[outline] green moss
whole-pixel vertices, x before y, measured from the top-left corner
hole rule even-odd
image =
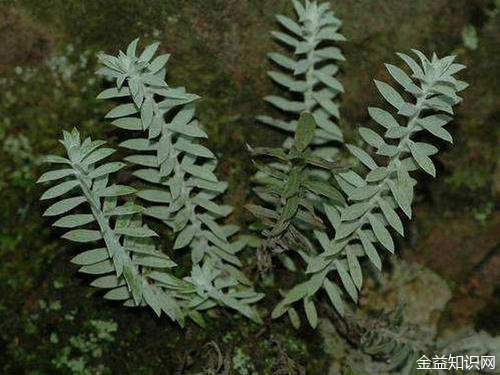
[[[243,375],[252,375],[257,374],[254,366],[252,362],[253,362],[252,357],[248,354],[244,352],[241,348],[237,348],[233,357],[232,358],[233,367],[236,374]]]

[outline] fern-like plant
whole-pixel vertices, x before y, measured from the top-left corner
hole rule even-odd
[[[100,55],[103,66],[98,72],[114,84],[99,95],[99,99],[116,99],[121,102],[105,115],[129,137],[120,144],[126,154],[124,161],[104,162],[115,150],[103,147],[104,141],[82,140],[78,131],[63,132],[67,157],[49,156],[48,161],[64,167],[45,173],[39,183],[59,182],[42,196],[42,200],[59,198],[70,193],[77,194],[52,204],[45,212],[46,216],[66,215],[54,222],[55,227],[70,229],[62,238],[81,243],[100,243],[99,247],[85,250],[73,259],[82,272],[97,276],[92,286],[109,289],[104,298],[123,301],[126,306],[150,306],[158,316],[163,312],[182,326],[187,316],[204,326],[203,311],[216,306],[228,307],[257,322],[261,320],[253,304],[262,298],[239,268],[243,265],[237,255],[247,244],[245,237],[237,237],[238,227],[221,223],[233,209],[219,202],[220,196],[228,187],[215,176],[217,161],[214,154],[199,141],[208,136],[195,118],[195,102],[200,98],[182,88],[172,88],[165,82],[167,55],[154,56],[159,44],[149,45],[137,55],[137,38],[116,56]],[[443,127],[452,120],[453,108],[462,99],[456,94],[468,85],[453,76],[465,67],[454,62],[454,56],[428,58],[414,49],[416,59],[404,54],[398,54],[409,68],[409,73],[389,63],[386,68],[404,93],[383,82],[375,81],[378,90],[394,111],[373,107],[368,109],[370,117],[385,130],[383,135],[367,127],[359,128],[360,136],[368,146],[368,150],[352,145],[346,146],[366,171],[360,174],[335,164],[331,141],[342,141],[342,134],[332,118],[338,118],[338,106],[332,101],[344,88],[334,77],[338,69],[334,61],[343,59],[340,50],[326,43],[345,39],[339,33],[340,22],[329,9],[328,4],[293,1],[299,22],[278,15],[279,24],[296,36],[278,32],[272,34],[280,41],[294,48],[296,60],[277,54],[269,54],[270,59],[294,75],[270,72],[272,79],[299,96],[301,100],[267,97],[268,102],[296,117],[290,122],[260,116],[264,123],[286,130],[292,135],[281,148],[248,147],[254,159],[270,158],[270,163],[254,162],[259,172],[255,192],[264,203],[246,206],[263,224],[261,247],[280,255],[295,251],[303,261],[306,279],[289,290],[272,312],[273,319],[287,313],[296,328],[300,323],[295,303],[302,301],[309,324],[314,328],[319,320],[316,305],[319,290],[324,290],[338,313],[344,315],[346,294],[356,303],[363,284],[362,262],[364,258],[380,271],[382,267],[380,247],[393,253],[395,249],[391,231],[404,235],[399,209],[410,218],[415,179],[409,174],[420,169],[435,177],[436,169],[430,157],[439,151],[422,134],[451,142],[453,137]],[[172,273],[176,263],[156,246],[155,239],[158,235],[147,224],[152,217],[163,223],[175,234],[174,250],[189,249],[192,262],[191,272],[181,279]],[[132,187],[110,183],[111,175],[128,165],[137,181]],[[390,341],[388,355],[401,357],[401,367],[415,351]],[[377,352],[381,332],[364,332],[364,350]],[[85,203],[87,211],[80,210]]]
[[[160,55],[153,58],[159,43],[147,46],[137,57],[138,38],[130,43],[125,53],[120,52],[118,56],[101,55],[100,60],[105,66],[98,72],[115,81],[116,86],[103,91],[98,97],[102,99],[119,98],[126,101],[112,109],[105,117],[115,119],[112,124],[129,131],[130,137],[119,145],[133,153],[124,159],[135,166],[134,176],[151,186],[141,189],[136,193],[146,206],[145,215],[161,220],[177,233],[174,249],[190,248],[193,266],[206,263],[218,273],[219,281],[214,284],[242,289],[242,293],[252,297],[241,300],[249,303],[257,301],[262,295],[249,290],[251,283],[239,268],[242,264],[236,255],[246,244],[244,239],[230,240],[239,231],[237,226],[219,224],[217,220],[227,217],[232,210],[230,206],[218,204],[215,199],[227,189],[227,183],[219,181],[214,173],[217,163],[215,155],[207,148],[199,143],[199,139],[207,138],[207,134],[195,118],[195,101],[199,96],[187,93],[184,88],[170,88],[164,80],[166,71],[165,65],[170,55]],[[245,315],[259,322],[258,314],[248,305],[240,304],[236,307]],[[137,137],[137,131],[142,131],[142,136]]]
[[[268,72],[269,77],[275,82],[286,89],[285,97],[279,96],[268,96],[264,99],[287,115],[284,120],[265,116],[256,117],[260,122],[285,131],[290,135],[283,143],[284,152],[294,146],[294,134],[296,133],[300,114],[305,112],[311,114],[315,123],[314,135],[308,147],[316,156],[331,161],[335,159],[338,152],[337,146],[343,141],[343,135],[336,122],[339,118],[339,109],[334,100],[343,90],[343,86],[335,77],[339,69],[337,62],[346,60],[341,51],[334,43],[346,40],[339,32],[341,22],[330,9],[330,4],[307,0],[303,3],[297,0],[292,0],[296,15],[295,20],[283,15],[277,15],[276,19],[284,31],[272,31],[272,36],[285,47],[285,54],[270,52],[268,56],[273,65],[280,67],[279,71],[273,70]],[[297,270],[296,262],[287,254],[276,249],[269,251],[271,247],[268,240],[263,243],[256,242],[259,268],[264,271],[270,267],[272,254],[289,270]],[[307,196],[310,207],[316,205],[319,210],[323,210],[323,206],[329,199],[324,193],[317,193],[310,189]],[[315,176],[326,181],[333,176],[322,167],[318,167],[310,162],[305,168],[308,175]],[[261,185],[272,183],[263,171],[259,169],[254,180]],[[282,172],[288,170],[287,166],[280,165],[281,161],[275,158],[274,162],[267,167]],[[311,231],[315,229],[315,225],[301,220],[299,224],[302,230]],[[271,205],[277,203],[259,192],[263,188],[256,188],[257,194]],[[334,201],[339,199],[339,195],[333,187],[328,187],[330,197],[335,196]],[[279,246],[283,250],[288,247],[283,243]],[[261,230],[260,225],[253,225],[254,229]],[[322,191],[328,185],[322,185]],[[279,211],[279,206],[273,209]],[[292,57],[288,52],[293,52]]]
[[[160,219],[178,233],[173,249],[190,247],[193,264],[190,275],[182,280],[183,285],[191,285],[189,293],[181,293],[185,308],[169,315],[180,323],[187,313],[199,323],[203,324],[202,316],[197,312],[219,305],[235,309],[245,316],[257,322],[262,320],[251,305],[264,296],[251,288],[251,283],[238,267],[242,265],[236,254],[247,244],[243,238],[230,242],[229,238],[239,232],[236,226],[219,224],[216,220],[227,216],[231,211],[231,207],[213,202],[215,198],[227,188],[227,184],[219,181],[213,172],[216,166],[215,156],[208,149],[197,142],[196,138],[207,138],[206,134],[194,118],[194,102],[199,96],[186,93],[183,88],[171,89],[165,82],[165,65],[169,55],[162,55],[152,59],[159,44],[149,45],[137,58],[136,51],[138,40],[134,40],[127,48],[127,53],[120,52],[118,57],[103,55],[99,58],[107,65],[98,72],[116,79],[116,86],[105,90],[99,98],[130,98],[130,102],[121,104],[111,110],[107,115],[117,127],[132,131],[133,137],[122,142],[120,146],[133,152],[123,160],[135,166],[134,176],[154,186],[145,189],[142,184],[139,190],[127,187],[127,194],[141,198],[142,204],[131,203],[121,215],[129,219],[133,213],[140,227],[146,216]],[[69,153],[80,146],[79,133],[65,133],[65,143]],[[126,278],[127,286],[120,285],[122,294],[111,292],[107,296],[126,298],[126,290],[134,295],[133,283]],[[66,181],[51,190],[43,198],[50,197],[53,191],[65,193],[76,182]],[[144,301],[160,313],[159,304],[148,295],[149,299]],[[154,273],[169,286],[169,275]],[[92,172],[95,166],[85,159],[84,169]],[[141,294],[136,292],[134,304],[142,304]],[[117,170],[126,164],[115,161],[112,165]],[[69,158],[69,164],[76,169],[78,160]],[[98,232],[107,233],[108,229],[101,227],[94,235],[97,239]],[[60,203],[69,210],[71,201]],[[117,267],[116,277],[121,277],[123,272]],[[83,153],[89,141],[82,142]],[[150,237],[157,234],[145,228]],[[98,203],[88,200],[92,208]],[[142,275],[142,269],[137,269],[135,274]],[[146,131],[145,137],[136,136]],[[115,254],[112,250],[108,249],[109,255]],[[47,181],[45,176],[40,182]]]
[[[142,207],[124,199],[124,196],[135,193],[135,189],[125,185],[109,184],[110,175],[126,166],[121,162],[101,163],[113,153],[114,149],[101,147],[106,142],[100,141],[93,141],[89,138],[81,141],[79,132],[75,129],[71,132],[64,132],[64,138],[61,142],[66,149],[67,157],[55,156],[46,157],[48,162],[61,165],[63,168],[47,172],[39,178],[38,183],[52,182],[64,179],[44,193],[40,199],[59,199],[45,211],[44,216],[64,216],[53,223],[53,226],[70,230],[64,234],[63,238],[80,243],[102,243],[101,247],[92,248],[81,253],[72,259],[73,264],[81,265],[80,272],[98,276],[91,285],[95,287],[109,289],[104,298],[114,300],[123,300],[127,306],[149,305],[159,316],[163,312],[182,325],[185,314],[189,312],[189,306],[183,302],[186,297],[195,295],[195,285],[177,278],[169,271],[176,265],[168,256],[157,250],[151,239],[157,236],[155,232],[142,223]],[[88,206],[87,213],[79,213],[68,214],[84,203]],[[60,196],[75,192],[72,197],[61,200]]]
[[[287,312],[298,301],[303,300],[306,304],[311,304],[319,290],[323,289],[338,312],[344,314],[344,293],[335,280],[338,280],[351,299],[356,302],[363,283],[363,277],[360,259],[365,257],[380,271],[382,263],[378,247],[382,247],[393,253],[395,249],[390,227],[403,236],[403,226],[397,211],[399,207],[410,219],[415,181],[409,173],[421,169],[435,177],[436,170],[430,156],[438,152],[438,147],[417,138],[424,131],[436,138],[451,141],[451,136],[443,127],[452,119],[453,107],[461,101],[456,92],[463,90],[467,85],[453,76],[465,67],[454,62],[454,56],[439,58],[434,54],[430,60],[420,52],[414,50],[419,62],[405,54],[398,54],[411,70],[410,74],[395,66],[387,64],[388,72],[404,90],[407,97],[414,99],[408,101],[395,89],[387,83],[375,81],[377,88],[387,102],[397,110],[395,115],[381,108],[369,108],[369,113],[373,120],[385,130],[384,138],[370,128],[360,128],[361,137],[375,150],[378,162],[366,151],[354,145],[348,145],[349,150],[368,170],[364,177],[352,170],[336,175],[337,181],[349,200],[348,205],[325,209],[326,217],[325,225],[330,227],[335,233],[334,237],[324,239],[322,252],[318,256],[309,258],[306,272],[309,276],[308,280],[297,285],[291,289],[273,311],[273,317],[277,318]]]
[[[251,153],[255,157],[265,156],[279,161],[279,169],[274,163],[262,164],[257,162],[253,163],[266,178],[262,179],[263,185],[254,189],[260,198],[270,206],[269,208],[251,204],[247,205],[247,209],[260,219],[267,228],[261,232],[265,239],[262,245],[277,253],[292,249],[298,250],[305,258],[314,248],[305,235],[301,233],[300,223],[307,224],[308,228],[324,229],[323,224],[315,212],[314,201],[310,199],[311,194],[322,196],[331,201],[339,204],[343,203],[343,197],[338,191],[326,182],[314,176],[311,172],[311,166],[329,171],[333,171],[338,168],[337,164],[326,160],[312,153],[310,145],[315,136],[316,124],[313,116],[309,113],[303,113],[299,119],[293,143],[289,150],[280,148],[249,148]]]
[[[264,156],[279,160],[279,164],[271,163],[264,165],[255,163],[261,174],[265,176],[261,181],[263,185],[254,189],[258,196],[266,203],[267,207],[256,205],[247,205],[247,209],[251,211],[263,224],[266,228],[261,232],[264,239],[259,246],[265,250],[278,255],[284,265],[293,262],[290,256],[282,253],[289,250],[296,252],[305,263],[309,265],[310,259],[318,255],[318,245],[325,247],[329,245],[325,226],[320,218],[321,212],[318,208],[318,203],[314,196],[318,196],[334,205],[344,205],[344,198],[338,190],[314,172],[319,168],[326,170],[330,174],[341,169],[336,163],[329,161],[313,153],[310,147],[315,135],[316,123],[313,116],[305,111],[301,116],[298,122],[293,143],[289,150],[281,148],[260,148],[250,149],[254,156]],[[308,321],[314,328],[317,324],[317,314],[315,306],[309,299],[305,297],[304,305]],[[291,307],[287,310],[291,320],[296,328],[299,324],[298,313]],[[332,209],[326,203],[321,208]],[[310,232],[314,232],[314,236],[309,236]]]
[[[269,53],[268,56],[272,63],[279,67],[280,71],[268,71],[269,77],[278,84],[287,89],[289,95],[285,97],[277,96],[266,96],[265,100],[280,110],[286,112],[291,120],[283,120],[272,118],[268,116],[259,116],[258,120],[266,124],[292,133],[291,137],[286,139],[285,146],[290,147],[297,124],[298,117],[301,112],[308,112],[312,114],[318,124],[312,144],[313,150],[326,158],[331,160],[338,151],[331,143],[343,141],[343,135],[336,122],[340,116],[338,106],[333,100],[344,90],[342,85],[335,77],[339,69],[337,62],[346,60],[340,49],[331,43],[345,41],[344,36],[339,33],[341,22],[330,9],[330,4],[326,2],[319,4],[315,1],[307,0],[303,3],[293,0],[294,7],[297,17],[296,21],[284,15],[276,15],[278,22],[286,32],[278,31],[273,31],[272,36],[289,51],[293,50],[293,57],[279,53]]]
[[[391,312],[378,312],[376,318],[363,316],[363,311],[357,311],[342,322],[341,333],[356,349],[348,348],[347,362],[357,375],[385,375],[444,374],[455,373],[452,367],[444,369],[425,369],[419,368],[419,358],[447,358],[459,356],[489,356],[498,357],[500,353],[500,337],[494,337],[484,331],[476,331],[470,327],[457,330],[437,337],[429,331],[429,327],[424,327],[410,323],[405,315],[404,309],[401,305]],[[483,373],[492,373],[486,369]]]

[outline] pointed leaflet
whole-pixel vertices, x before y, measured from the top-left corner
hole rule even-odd
[[[40,177],[37,181],[37,183],[49,182],[55,180],[63,178],[71,175],[75,175],[73,169],[59,169],[61,170],[56,170],[47,172]]]
[[[402,70],[396,66],[389,64],[385,64],[388,71],[395,80],[407,91],[414,94],[419,94],[423,91],[419,87],[414,84],[412,79]]]
[[[344,304],[339,288],[334,284],[327,278],[325,278],[323,284],[323,286],[332,304],[340,315],[344,316],[345,307]]]
[[[318,317],[316,308],[314,303],[310,298],[306,298],[302,301],[304,301],[304,307],[306,315],[307,318],[309,323],[313,329],[317,327],[318,321]]]
[[[294,70],[296,66],[296,62],[293,60],[285,56],[278,53],[268,53],[267,55],[270,60],[271,60],[282,67],[289,70]]]
[[[41,200],[52,199],[60,196],[63,195],[79,185],[79,182],[75,180],[71,181],[67,181],[53,187],[49,189],[42,195]]]
[[[365,165],[372,170],[377,168],[377,165],[371,156],[365,151],[356,146],[352,145],[348,145],[346,146],[353,155],[357,158]]]
[[[280,24],[295,34],[300,37],[302,36],[302,30],[300,26],[295,22],[291,19],[285,16],[281,15],[277,15],[276,17]]]
[[[178,234],[176,240],[174,244],[174,249],[178,249],[182,248],[186,246],[191,242],[197,231],[196,227],[192,225],[188,225]]]
[[[106,248],[97,248],[99,249],[90,250],[83,252],[71,259],[71,262],[78,265],[89,265],[101,262],[109,258],[109,254]]]
[[[377,238],[384,247],[392,253],[394,253],[395,248],[394,247],[394,243],[392,237],[389,232],[385,227],[383,223],[375,216],[370,214],[368,217],[370,223]]]
[[[74,242],[81,242],[79,243],[91,242],[100,241],[98,240],[102,239],[102,235],[100,231],[83,229],[77,229],[66,233],[61,237],[70,240]]]
[[[68,215],[61,218],[55,222],[54,221],[53,226],[57,227],[66,228],[72,228],[84,225],[92,222],[95,220],[93,215],[89,214],[78,214],[74,215]]]
[[[401,95],[393,88],[389,85],[387,83],[376,80],[375,79],[375,83],[377,87],[377,88],[382,95],[387,101],[390,104],[398,110],[402,107],[405,102]]]
[[[80,196],[79,197],[69,198],[59,201],[55,203],[51,206],[44,212],[43,216],[55,216],[60,215],[71,210],[86,201],[86,197]]]
[[[346,251],[349,270],[352,279],[358,290],[361,290],[363,279],[361,267],[353,247],[348,247]]]
[[[384,127],[388,129],[394,128],[398,128],[399,124],[390,113],[382,109],[375,107],[369,107],[368,110],[370,117],[375,121]]]
[[[380,271],[381,271],[382,267],[382,263],[379,255],[376,249],[363,230],[358,230],[357,232],[358,236],[360,239],[364,249],[365,253],[373,265]]]
[[[354,284],[350,275],[346,270],[342,263],[341,262],[336,260],[334,263],[341,280],[345,288],[349,295],[356,304],[358,297],[358,293],[355,284]]]
[[[398,215],[385,199],[379,199],[378,202],[383,213],[385,217],[388,222],[400,235],[404,236],[404,232],[403,225]]]
[[[330,88],[338,92],[344,92],[344,88],[342,84],[335,78],[323,73],[320,71],[315,71],[315,76],[323,83]]]
[[[85,157],[82,162],[83,164],[90,165],[94,164],[106,158],[115,152],[115,150],[110,148],[100,148]]]
[[[452,135],[446,130],[442,127],[446,124],[451,120],[451,117],[444,115],[432,115],[434,116],[429,116],[418,120],[419,125],[421,125],[424,129],[428,131],[433,135],[446,141],[453,143]]]
[[[117,172],[125,166],[125,164],[121,162],[111,162],[113,163],[108,163],[100,166],[94,170],[89,173],[89,177],[92,179],[106,175]]]
[[[360,127],[359,132],[362,138],[370,145],[374,147],[379,147],[383,144],[385,143],[382,137],[379,135],[374,131],[368,128],[361,128]]]

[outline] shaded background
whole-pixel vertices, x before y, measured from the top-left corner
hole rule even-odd
[[[116,142],[117,132],[102,118],[111,104],[94,99],[103,86],[95,73],[97,51],[115,52],[139,35],[144,43],[161,40],[160,51],[171,53],[167,82],[203,96],[197,114],[210,136],[207,144],[220,157],[219,176],[231,183],[225,200],[237,208],[232,220],[245,227],[251,219],[241,207],[250,194],[248,184],[252,172],[243,144],[280,145],[283,135],[255,123],[254,116],[272,110],[261,101],[263,96],[279,90],[266,78],[266,53],[277,49],[267,32],[276,27],[274,13],[293,14],[288,0],[157,0],[140,1],[126,0],[22,0],[0,2],[0,349],[0,373],[54,374],[59,373],[154,373],[177,374],[197,372],[219,360],[218,349],[234,374],[276,373],[282,368],[305,368],[309,374],[326,374],[335,358],[328,344],[335,332],[310,330],[307,326],[297,333],[285,320],[258,327],[238,317],[221,312],[222,319],[212,319],[206,332],[190,325],[183,331],[165,319],[156,320],[148,310],[130,310],[103,300],[69,262],[78,248],[63,241],[41,216],[40,189],[34,183],[44,168],[40,161],[42,154],[63,152],[56,144],[61,131],[78,125],[84,134]],[[441,55],[456,53],[469,68],[460,77],[470,83],[450,129],[455,139],[454,146],[442,144],[443,152],[437,157],[438,179],[419,175],[414,220],[407,225],[407,238],[399,243],[399,255],[415,267],[419,264],[440,280],[435,285],[424,280],[415,296],[448,290],[442,304],[432,314],[432,325],[454,329],[471,325],[495,335],[500,334],[500,273],[499,232],[500,165],[498,141],[500,69],[500,14],[498,2],[478,0],[331,0],[336,15],[343,21],[342,33],[349,39],[342,47],[348,62],[342,63],[339,78],[347,90],[341,99],[341,126],[348,141],[355,142],[357,125],[368,122],[367,106],[381,103],[371,79],[386,78],[383,62],[399,63],[395,51],[408,52],[411,47]],[[277,297],[271,294],[263,304],[268,309]],[[391,304],[391,293],[385,293],[380,304]],[[255,273],[250,251],[248,273]]]

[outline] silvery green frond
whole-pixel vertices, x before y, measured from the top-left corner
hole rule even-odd
[[[71,132],[64,132],[63,143],[68,157],[52,156],[47,157],[47,162],[61,164],[63,168],[47,172],[40,177],[38,183],[57,183],[42,195],[41,200],[57,198],[57,202],[47,208],[43,215],[51,217],[62,216],[52,224],[67,231],[62,238],[75,242],[88,245],[90,249],[82,252],[73,258],[72,262],[80,266],[79,271],[97,277],[90,285],[99,288],[107,289],[103,298],[122,301],[129,306],[150,306],[158,316],[163,312],[182,325],[186,315],[191,313],[191,308],[184,303],[181,293],[195,294],[193,286],[173,276],[169,270],[177,265],[166,255],[157,249],[153,239],[158,235],[151,229],[142,223],[142,213],[144,208],[125,198],[135,193],[135,189],[128,186],[109,183],[110,175],[122,169],[126,164],[119,162],[107,162],[106,160],[115,150],[103,147],[104,141],[92,141],[89,137],[82,141],[79,132],[75,129]],[[160,273],[171,279],[171,284],[156,283],[152,275]],[[89,213],[75,213],[74,209],[84,204]]]
[[[310,279],[290,290],[282,302],[276,307],[274,315],[278,316],[286,312],[294,302],[313,297],[319,289],[323,289],[338,312],[343,315],[345,295],[355,302],[364,282],[360,260],[366,257],[378,270],[382,268],[380,251],[384,249],[394,254],[395,246],[391,231],[404,236],[403,226],[399,210],[411,219],[411,206],[416,180],[409,174],[419,169],[435,177],[436,169],[431,157],[438,152],[437,146],[416,139],[419,133],[426,132],[435,138],[451,141],[451,134],[443,127],[452,120],[453,108],[462,99],[456,94],[468,86],[453,75],[466,67],[454,62],[454,56],[439,58],[434,54],[430,59],[419,51],[414,50],[416,59],[404,54],[398,54],[408,67],[409,72],[390,64],[385,65],[395,82],[405,93],[401,93],[388,83],[375,81],[377,89],[389,105],[388,110],[374,107],[368,109],[370,116],[383,129],[383,136],[370,128],[360,128],[360,134],[364,141],[375,150],[376,158],[357,146],[348,145],[350,151],[368,171],[364,177],[351,170],[335,176],[350,203],[343,207],[325,206],[327,223],[335,232],[334,238],[324,238],[324,251],[316,257],[310,257],[307,272],[311,275]],[[406,97],[412,98],[409,102]]]
[[[231,225],[222,225],[219,221],[231,213],[232,207],[218,203],[219,196],[227,189],[227,183],[219,181],[215,173],[217,162],[215,155],[199,141],[208,137],[195,117],[195,101],[200,97],[189,93],[183,88],[170,88],[165,81],[165,66],[169,55],[154,57],[157,47],[156,43],[146,47],[142,53],[137,53],[137,39],[128,46],[126,53],[121,52],[116,56],[101,55],[100,59],[104,66],[99,72],[115,80],[115,87],[103,91],[98,97],[104,99],[119,97],[123,103],[112,109],[105,117],[114,119],[112,124],[129,131],[132,137],[119,144],[130,153],[124,160],[135,166],[133,175],[149,185],[136,193],[145,207],[143,214],[162,221],[176,233],[174,249],[190,248],[193,265],[207,263],[219,271],[224,286],[231,289],[248,288],[251,283],[238,268],[242,265],[237,255],[246,245],[244,238],[234,239],[239,229]],[[219,299],[220,304],[224,304],[225,299]]]
[[[283,143],[284,148],[288,149],[292,146],[300,114],[304,112],[311,113],[317,126],[310,147],[314,156],[331,161],[336,159],[339,151],[338,144],[343,141],[342,132],[338,125],[339,114],[338,105],[334,100],[344,90],[342,85],[335,77],[339,69],[338,62],[346,60],[336,44],[346,39],[340,34],[341,21],[334,14],[327,2],[319,4],[315,1],[302,1],[292,0],[296,15],[293,19],[283,15],[276,16],[281,31],[275,31],[271,33],[274,39],[284,48],[280,53],[269,53],[268,57],[275,70],[269,71],[268,75],[276,84],[284,89],[283,96],[266,96],[265,100],[280,111],[285,112],[286,120],[261,115],[257,119],[261,122],[284,131],[289,135]],[[311,191],[323,188],[331,183],[321,184],[319,180],[328,181],[332,176],[321,166],[311,164],[310,167],[317,178],[314,182],[316,189],[310,191],[311,204],[322,205],[328,202],[323,191],[319,193]],[[287,269],[295,268],[291,260],[283,254],[278,256]],[[265,183],[266,175],[259,170],[254,177],[258,184]],[[274,165],[279,169],[283,169],[278,159]],[[314,227],[304,223],[312,231]]]
[[[263,205],[250,204],[245,207],[261,222],[264,227],[261,234],[264,239],[260,244],[260,252],[281,255],[289,250],[297,252],[307,265],[310,257],[314,257],[319,253],[316,249],[320,246],[328,246],[324,241],[327,236],[323,223],[320,217],[321,213],[316,205],[312,195],[322,196],[325,201],[335,205],[344,205],[344,199],[341,193],[325,180],[316,176],[314,172],[315,168],[321,168],[330,174],[339,169],[337,164],[313,154],[310,147],[315,135],[316,125],[313,115],[304,112],[299,119],[293,143],[289,149],[279,148],[275,149],[262,147],[254,148],[249,147],[251,154],[256,158],[264,157],[279,161],[277,165],[272,162],[265,164],[255,161],[254,164],[264,177],[259,180],[262,184],[254,189],[263,202]],[[306,299],[304,302],[308,320],[314,328],[317,323],[316,309],[313,301]],[[293,323],[298,321],[298,316],[292,312],[290,317]],[[312,230],[314,234],[314,239],[309,234]]]
[[[420,340],[421,333],[405,322],[402,315],[403,311],[401,305],[396,310],[389,313],[382,314],[378,319],[371,321],[363,321],[358,328],[362,333],[359,344],[361,351],[377,361],[376,363],[372,363],[370,370],[377,374],[388,373],[398,375],[409,375],[414,374],[418,365],[417,361],[423,354],[428,347],[426,342]]]
[[[412,324],[404,318],[402,305],[394,311],[385,313],[376,318],[351,318],[348,323],[349,329],[353,332],[360,332],[358,345],[360,350],[369,356],[370,360],[355,365],[365,370],[359,369],[360,373],[368,371],[372,374],[381,374],[410,375],[420,372],[426,374],[438,373],[443,375],[450,372],[453,358],[477,358],[484,357],[497,358],[500,354],[500,337],[494,337],[483,331],[477,331],[470,327],[448,332],[435,337],[420,326]],[[449,362],[450,369],[431,369],[425,370],[425,361],[438,361],[440,359]],[[481,373],[494,373],[486,368]],[[475,367],[472,363],[471,370]]]
[[[296,15],[293,19],[283,15],[275,16],[282,31],[274,31],[271,36],[286,49],[284,53],[268,53],[269,59],[278,70],[268,71],[269,78],[287,91],[284,96],[267,96],[265,100],[278,109],[293,115],[297,119],[300,113],[304,111],[312,113],[318,125],[312,144],[312,148],[323,157],[331,160],[337,151],[331,142],[343,142],[343,135],[337,124],[339,116],[338,106],[333,100],[344,90],[342,85],[335,77],[338,71],[338,62],[346,60],[341,51],[335,44],[346,39],[339,32],[341,22],[330,9],[330,5],[326,3],[319,4],[315,1],[307,1],[303,3],[293,0]],[[290,133],[296,132],[297,120],[286,121],[265,116],[258,116],[259,121]],[[287,147],[291,144],[291,137],[284,142]]]
[[[79,271],[97,277],[90,285],[107,290],[104,299],[122,301],[127,306],[150,306],[159,317],[163,313],[183,326],[186,315],[202,326],[204,321],[200,312],[211,306],[227,306],[258,322],[261,317],[248,305],[261,299],[263,295],[248,288],[236,288],[236,281],[215,265],[205,261],[203,268],[217,276],[210,286],[210,293],[202,292],[196,278],[188,277],[181,280],[170,271],[177,265],[166,254],[158,250],[155,244],[156,232],[143,223],[144,207],[124,198],[133,194],[136,190],[131,187],[109,183],[110,175],[124,167],[124,162],[103,162],[115,150],[101,146],[106,142],[86,139],[82,142],[76,129],[71,132],[65,132],[61,143],[66,147],[67,157],[47,156],[47,162],[61,164],[65,167],[47,172],[40,177],[38,183],[58,183],[46,191],[40,199],[45,200],[58,198],[57,202],[47,208],[44,215],[51,217],[64,215],[54,222],[53,226],[67,230],[62,238],[82,244],[89,244],[90,249],[82,252],[71,260],[80,267]],[[82,205],[87,205],[90,213],[74,213],[73,210]]]

